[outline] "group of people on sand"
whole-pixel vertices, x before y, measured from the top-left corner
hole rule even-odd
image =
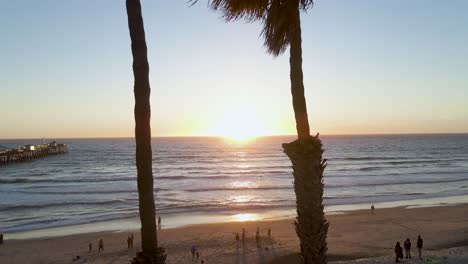
[[[98,242],[98,252],[104,251],[104,243],[102,238],[100,238]],[[89,253],[92,252],[93,248],[92,242],[90,242],[88,246]]]
[[[261,242],[260,229],[261,228],[257,227],[255,236],[255,240],[258,248],[261,248]],[[243,246],[245,243],[246,233],[245,228],[242,228],[242,240]],[[239,246],[240,238],[239,233],[236,233],[236,234],[235,238],[238,246]],[[269,227],[267,232],[269,240],[271,237],[271,230]]]
[[[192,262],[198,263],[199,258],[200,260],[200,254],[201,256],[199,249],[198,250],[198,245],[192,245],[191,250]],[[202,259],[200,263],[203,264],[205,264],[205,261]]]
[[[127,237],[127,241],[126,239],[127,245],[127,249],[133,248],[134,246],[134,237],[133,233],[130,233]],[[98,252],[104,251],[104,243],[102,237],[98,242]],[[157,221],[157,225],[160,230],[162,228],[161,221],[161,217],[159,216]],[[93,245],[91,241],[88,245],[88,253],[91,253],[93,249]],[[3,242],[3,234],[0,234],[0,244],[4,243]]]
[[[400,259],[403,259],[403,249],[401,246],[399,241],[398,241],[395,246],[394,252],[395,254],[395,262],[400,262]],[[409,238],[407,238],[404,243],[405,254],[405,258],[407,259],[411,259],[411,246],[412,246],[411,242]],[[418,257],[422,260],[422,255],[423,241],[420,235],[418,235],[417,244],[418,253]]]
[[[127,238],[127,248],[133,248],[134,244],[134,237],[133,233],[130,233]],[[100,238],[98,242],[98,252],[104,251],[104,243],[102,238]],[[91,241],[88,245],[88,253],[91,253],[93,249],[93,245]]]

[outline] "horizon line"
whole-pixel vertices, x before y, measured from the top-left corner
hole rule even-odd
[[[407,136],[416,135],[467,135],[468,132],[444,132],[440,133],[424,132],[419,133],[371,133],[339,134],[323,134],[317,133],[321,136],[329,137],[338,136],[400,136],[409,135]],[[48,139],[133,139],[135,136],[123,136],[121,137],[51,137]],[[205,135],[196,135],[194,136],[152,136],[151,139],[158,138],[230,138],[225,136]],[[281,135],[263,135],[251,137],[254,139],[256,138],[275,137],[287,137],[298,136],[295,134],[285,134]],[[39,137],[35,138],[0,138],[0,140],[30,140],[47,139],[47,137]],[[315,136],[316,135],[310,135]]]

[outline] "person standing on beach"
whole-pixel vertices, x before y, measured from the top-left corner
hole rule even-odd
[[[99,252],[104,250],[104,248],[103,239],[101,238],[98,243],[98,250]]]
[[[130,235],[130,245],[133,249],[134,243],[134,236],[132,232]]]
[[[411,255],[410,251],[411,247],[411,243],[409,238],[408,237],[404,243],[405,252],[405,256],[407,260],[408,258],[411,259]]]
[[[88,246],[89,248],[89,252],[88,250],[89,254],[92,250],[92,243],[90,242]]]
[[[397,242],[394,250],[395,255],[396,259],[395,257],[395,262],[400,262],[399,259],[399,258],[403,258],[403,251],[401,247],[399,242]]]
[[[243,228],[242,231],[242,243],[245,244],[245,228]]]
[[[417,244],[419,259],[423,260],[422,259],[422,253],[423,241],[420,235],[418,235]]]
[[[162,228],[161,223],[161,218],[162,217],[158,216],[158,227],[161,231]]]
[[[268,238],[271,239],[271,230],[272,229],[268,228]]]
[[[0,245],[4,243],[3,233],[1,233],[0,236]]]
[[[192,245],[191,250],[192,257],[192,261],[194,261],[197,250],[197,249],[196,245]]]
[[[262,247],[260,245],[260,231],[258,227],[257,228],[256,235],[255,237],[257,246],[258,248]]]
[[[371,215],[374,215],[375,208],[373,203],[371,206]]]

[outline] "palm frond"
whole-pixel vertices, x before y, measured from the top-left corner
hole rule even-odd
[[[221,12],[226,21],[240,20],[243,19],[249,22],[260,20],[264,23],[261,35],[264,39],[264,44],[268,52],[274,56],[278,56],[285,51],[289,44],[288,31],[293,27],[295,22],[294,18],[293,9],[305,11],[313,6],[313,0],[208,0],[209,6],[213,9]],[[189,0],[194,4],[200,0]]]
[[[230,21],[244,19],[250,22],[257,20],[262,19],[265,14],[269,4],[269,0],[208,0],[209,6],[213,9],[222,12],[223,16],[226,21]],[[198,2],[200,0],[190,0],[192,5]]]
[[[310,8],[312,8],[314,4],[314,1],[312,0],[300,0],[300,6],[301,10],[306,11]]]
[[[255,20],[262,19],[268,7],[269,0],[211,0],[210,5],[213,9],[218,10],[222,12],[225,19],[228,21],[243,19],[251,22]]]
[[[282,54],[286,49],[289,44],[289,40],[288,35],[289,28],[292,22],[290,12],[288,12],[288,2],[292,2],[294,1],[280,0],[270,0],[271,3],[267,11],[263,24],[263,28],[261,34],[264,38],[264,44],[268,52],[275,56]]]
[[[264,17],[263,28],[261,34],[265,38],[264,44],[268,52],[274,56],[279,56],[286,50],[290,42],[289,36],[290,30],[299,25],[295,25],[300,21],[296,21],[295,17],[298,9],[305,11],[313,6],[313,0],[270,0],[269,6]]]

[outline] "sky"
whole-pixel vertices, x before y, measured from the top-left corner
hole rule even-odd
[[[468,133],[468,1],[397,0],[391,1],[359,0],[316,0],[314,8],[302,14],[303,64],[305,90],[312,133],[325,134],[458,133]],[[124,0],[17,0],[2,2],[0,13],[0,138],[129,137],[134,136],[132,56]],[[142,0],[150,69],[152,117],[152,136],[239,136],[296,134],[290,91],[288,51],[277,59],[266,53],[260,36],[261,24],[239,22],[225,23],[220,14],[208,8],[205,0],[192,7],[187,0]]]

